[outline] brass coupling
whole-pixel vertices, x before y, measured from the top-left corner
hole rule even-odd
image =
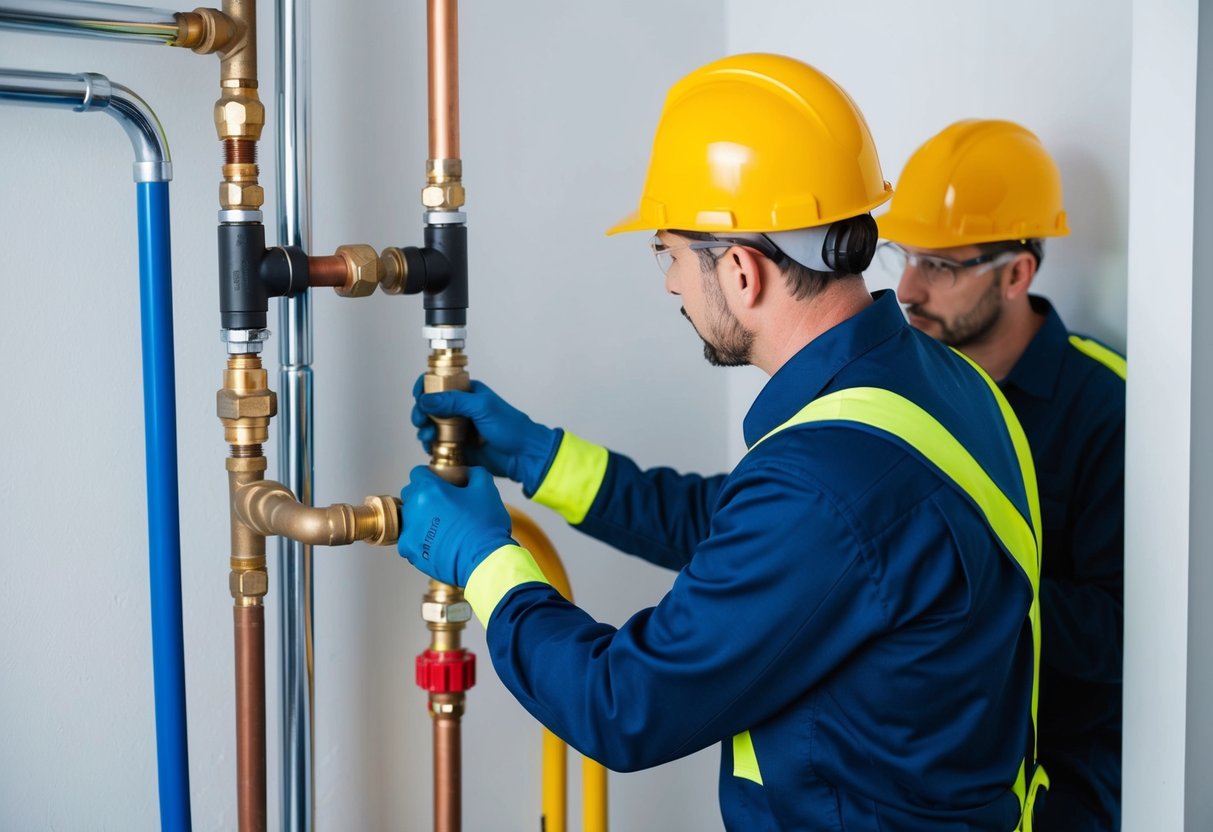
[[[427,592],[423,597],[421,612],[427,628],[431,633],[430,650],[438,653],[461,650],[460,634],[471,618],[472,611],[460,588],[431,579]]]
[[[344,265],[345,276],[342,285],[334,287],[337,294],[343,297],[364,297],[373,293],[380,282],[380,260],[376,251],[371,245],[354,244],[338,246],[334,256],[340,257]]]
[[[381,252],[379,260],[379,271],[381,288],[386,294],[395,295],[403,293],[408,278],[409,270],[404,251],[398,247],[387,247]]]
[[[264,565],[259,568],[241,569],[233,569],[229,574],[229,590],[237,606],[256,606],[262,603],[262,598],[268,594],[268,572]]]
[[[223,379],[223,387],[217,392],[217,414],[224,426],[225,439],[232,447],[235,456],[261,456],[260,446],[268,441],[270,420],[276,414],[277,396],[268,388],[268,373],[262,366],[260,356],[255,354],[230,355]],[[236,449],[249,449],[257,445],[254,453],[247,453]]]
[[[361,506],[339,503],[324,508],[301,505],[286,486],[273,481],[259,480],[246,483],[232,492],[232,507],[235,517],[258,535],[278,535],[312,545],[339,546],[362,540],[374,545],[394,545],[400,535],[400,501],[396,498],[384,495],[367,497]]]
[[[431,466],[438,474],[448,481],[459,485],[466,484],[466,471],[463,455],[463,447],[468,441],[469,424],[467,419],[460,417],[446,418],[433,418],[436,428],[436,436],[432,447]],[[468,356],[459,348],[432,349],[428,358],[423,387],[425,393],[453,391],[466,391],[470,389],[470,376],[467,371]]]
[[[456,211],[464,205],[466,196],[462,180],[462,160],[457,158],[429,159],[426,164],[426,184],[421,191],[421,201],[427,211],[438,212]]]

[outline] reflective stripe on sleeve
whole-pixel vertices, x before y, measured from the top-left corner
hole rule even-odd
[[[533,500],[558,512],[571,524],[576,525],[584,520],[600,488],[606,473],[609,457],[608,449],[582,439],[566,431],[548,473],[533,496]]]
[[[1102,364],[1124,381],[1127,377],[1127,362],[1125,358],[1114,351],[1093,340],[1070,334],[1069,341],[1074,348],[1096,361]]]
[[[493,612],[504,596],[512,589],[526,583],[550,583],[527,550],[515,545],[507,545],[499,548],[478,564],[469,577],[464,593],[477,617],[486,628]]]

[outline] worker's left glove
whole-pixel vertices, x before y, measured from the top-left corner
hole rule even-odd
[[[488,470],[478,467],[469,468],[469,482],[464,488],[449,484],[424,465],[412,469],[409,484],[402,489],[402,527],[397,546],[399,554],[428,576],[444,583],[464,587],[473,571],[486,557],[503,546],[516,544],[510,535],[511,521]]]

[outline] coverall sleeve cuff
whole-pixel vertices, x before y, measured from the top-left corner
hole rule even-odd
[[[609,458],[608,449],[582,439],[569,432],[565,431],[556,455],[546,476],[534,495],[533,500],[556,511],[570,524],[577,525],[584,520],[590,509],[606,475]]]
[[[519,546],[510,544],[498,548],[477,565],[469,577],[464,594],[477,617],[486,628],[494,610],[507,593],[517,586],[528,583],[550,583],[527,550]]]

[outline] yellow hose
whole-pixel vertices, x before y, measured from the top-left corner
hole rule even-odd
[[[545,727],[543,731],[542,794],[543,832],[565,832],[567,817],[567,745]],[[553,544],[543,531],[527,514],[512,506],[507,506],[513,526],[513,536],[523,548],[528,550],[552,585],[563,597],[572,602],[573,597],[567,574]],[[582,764],[583,798],[583,832],[607,832],[608,820],[606,769],[592,760],[583,757]]]

